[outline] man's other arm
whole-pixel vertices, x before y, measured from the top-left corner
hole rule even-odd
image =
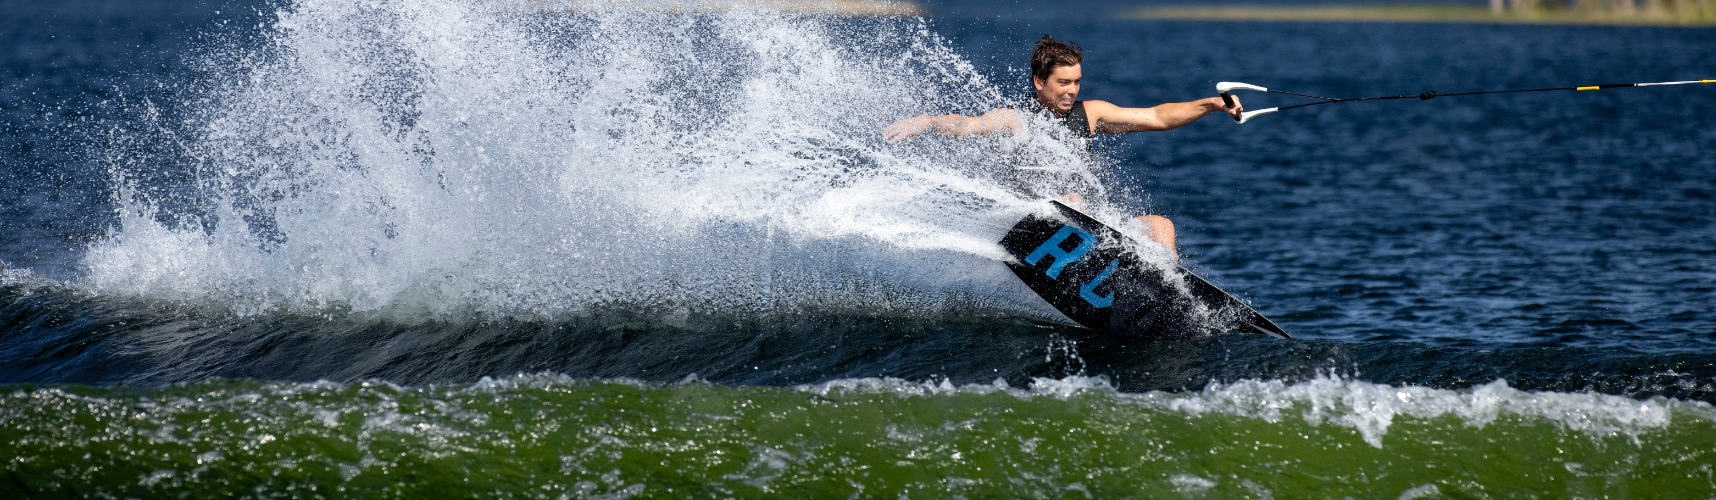
[[[1024,124],[1017,111],[1003,108],[991,111],[981,116],[973,117],[955,114],[935,116],[923,115],[898,121],[885,128],[883,132],[887,140],[895,142],[910,139],[927,132],[947,137],[961,138],[1002,133],[1017,133],[1023,130]]]

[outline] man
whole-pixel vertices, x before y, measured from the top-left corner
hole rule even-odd
[[[976,117],[953,114],[936,116],[924,115],[899,121],[884,129],[885,138],[894,142],[910,139],[927,132],[949,137],[969,137],[1003,134],[1021,134],[1031,121],[1026,113],[1048,113],[1077,139],[1089,139],[1099,132],[1117,134],[1146,131],[1164,131],[1184,126],[1212,113],[1223,112],[1237,118],[1243,110],[1236,97],[1232,108],[1227,107],[1219,96],[1188,102],[1168,103],[1149,108],[1125,108],[1100,100],[1078,101],[1082,71],[1082,52],[1078,47],[1057,41],[1046,34],[1040,39],[1032,56],[1031,67],[1035,98],[1021,106],[997,109]],[[1145,215],[1136,217],[1149,238],[1163,245],[1177,259],[1173,224],[1165,216]],[[1082,194],[1065,192],[1061,197],[1075,207],[1082,205]]]

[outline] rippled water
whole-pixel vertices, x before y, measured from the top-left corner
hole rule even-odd
[[[1586,394],[1526,393],[1498,381],[1463,393],[1324,378],[1300,384],[1249,381],[1183,394],[1124,394],[1087,379],[1041,380],[1026,390],[995,384],[910,383],[896,379],[848,379],[789,388],[732,388],[693,382],[670,385],[586,381],[552,376],[522,376],[458,386],[404,387],[384,383],[310,384],[208,382],[141,393],[122,389],[20,389],[5,397],[0,413],[9,424],[0,435],[16,439],[21,467],[34,473],[13,486],[94,495],[504,496],[540,497],[829,496],[1184,497],[1503,497],[1535,495],[1675,497],[1710,491],[1716,416],[1709,405]],[[49,471],[36,463],[73,463],[81,466]]]
[[[954,2],[931,20],[796,16],[760,11],[690,14],[625,8],[540,12],[514,4],[405,1],[17,6],[0,53],[0,382],[0,442],[15,443],[0,492],[84,496],[411,496],[431,493],[544,497],[810,496],[1247,497],[1693,496],[1716,489],[1709,455],[1716,387],[1711,255],[1716,249],[1711,85],[1327,105],[1263,116],[1241,126],[1215,118],[1170,132],[1102,139],[1091,161],[1037,137],[886,144],[879,127],[915,113],[982,112],[1021,94],[1028,45],[1046,31],[1087,48],[1085,97],[1136,106],[1210,96],[1217,80],[1340,97],[1712,78],[1709,30],[1396,24],[1132,22],[1045,11],[980,16]],[[994,176],[1022,147],[1088,175],[1092,210],[1112,222],[1140,212],[1174,218],[1185,263],[1276,320],[1295,340],[1236,334],[1172,341],[1105,337],[1069,324],[998,263],[1000,233],[1039,203]],[[1304,101],[1241,93],[1251,109]]]

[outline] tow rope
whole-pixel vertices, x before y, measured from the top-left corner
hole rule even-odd
[[[1322,100],[1321,101],[1291,106],[1270,108],[1244,112],[1234,120],[1239,123],[1244,123],[1254,116],[1292,109],[1333,103],[1346,102],[1411,99],[1427,100],[1438,97],[1531,92],[1563,91],[1567,90],[1582,91],[1618,88],[1715,83],[1716,80],[1715,79],[1645,83],[1613,84],[1550,88],[1450,93],[1438,93],[1434,91],[1428,91],[1415,95],[1386,96],[1357,98],[1334,98],[1268,89],[1260,86],[1237,82],[1220,82],[1216,86],[1228,108],[1235,105],[1230,92],[1238,89],[1285,94]]]

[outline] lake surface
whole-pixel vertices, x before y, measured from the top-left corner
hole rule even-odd
[[[653,498],[783,496],[1201,498],[1701,497],[1716,489],[1716,225],[1716,84],[1331,104],[1261,116],[1241,126],[1219,115],[1173,131],[1100,138],[1088,156],[1042,135],[886,143],[879,129],[917,113],[983,113],[1026,93],[1029,47],[1046,32],[1085,48],[1083,97],[1136,107],[1212,96],[1219,80],[1337,98],[1711,79],[1716,42],[1707,29],[1340,23],[1116,21],[1059,9],[986,12],[961,3],[931,4],[928,20],[796,16],[767,12],[557,11],[405,0],[375,2],[4,4],[0,89],[0,442],[12,443],[1,495]],[[1077,171],[1093,214],[1114,224],[1144,212],[1175,220],[1183,264],[1270,316],[1293,340],[1220,333],[1176,340],[1115,338],[1073,326],[1012,276],[996,243],[1015,220],[1045,205],[1002,177],[1023,155]],[[1302,97],[1240,92],[1248,109],[1307,103]]]

